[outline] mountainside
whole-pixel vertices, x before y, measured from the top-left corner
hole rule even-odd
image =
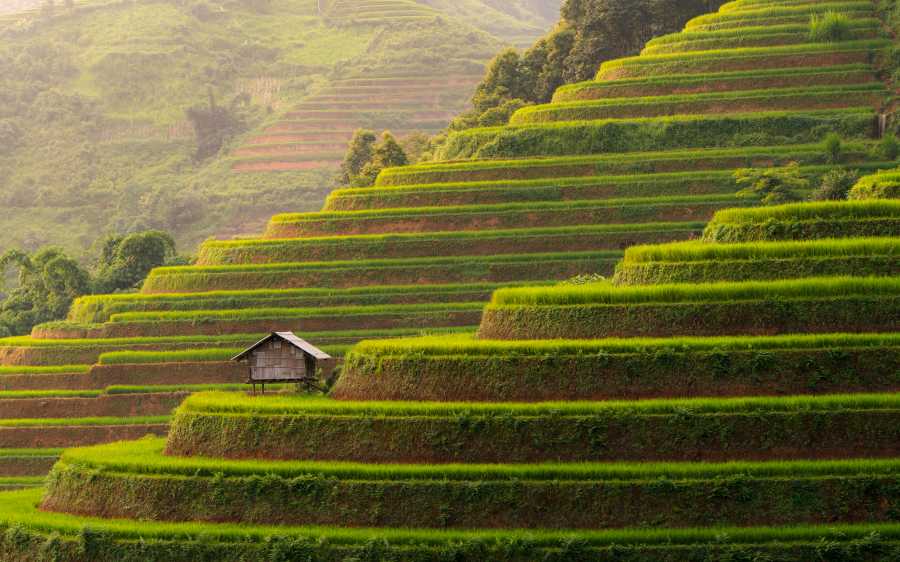
[[[205,241],[196,265],[154,269],[139,294],[86,296],[75,303],[67,321],[38,326],[29,337],[0,340],[0,465],[7,488],[32,488],[0,494],[0,553],[10,560],[167,560],[477,561],[892,560],[900,556],[900,333],[900,201],[896,200],[898,141],[889,134],[894,93],[886,72],[894,45],[874,4],[866,1],[735,0],[689,22],[683,32],[654,38],[641,55],[605,62],[592,81],[561,87],[551,103],[522,108],[503,126],[452,132],[432,162],[383,170],[374,187],[336,190],[320,212],[279,213],[256,238]],[[239,393],[247,368],[228,359],[269,331],[294,331],[344,361],[327,396]],[[863,176],[845,199],[809,202],[845,170]],[[58,457],[43,490],[40,477]]]
[[[278,127],[288,113],[311,95],[328,95],[361,73],[387,77],[412,73],[425,66],[436,75],[460,74],[464,79],[433,84],[434,107],[421,124],[401,107],[369,108],[346,105],[348,127],[363,124],[407,131],[439,129],[462,108],[486,62],[502,45],[538,35],[552,24],[545,13],[559,8],[558,0],[538,1],[539,10],[524,4],[487,19],[498,10],[477,0],[462,3],[449,14],[442,3],[433,8],[408,0],[393,0],[422,11],[424,17],[396,20],[381,2],[373,17],[357,20],[343,16],[340,2],[319,15],[316,0],[166,1],[116,2],[96,1],[68,5],[0,17],[0,97],[0,203],[16,211],[2,218],[4,248],[21,246],[29,250],[50,242],[80,253],[105,230],[122,231],[151,227],[172,230],[182,244],[193,245],[214,232],[243,232],[284,207],[285,199],[310,210],[318,207],[327,193],[345,135],[335,135],[322,147],[326,166],[278,174],[234,174],[230,152],[244,144],[254,144],[264,130]],[[187,108],[207,106],[210,96],[236,120],[220,153],[196,162],[199,142],[186,115]],[[334,123],[325,119],[317,124],[329,130]],[[490,34],[477,26],[491,20]]]

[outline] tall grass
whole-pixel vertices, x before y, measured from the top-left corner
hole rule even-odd
[[[206,320],[223,320],[234,321],[267,319],[300,318],[316,316],[348,316],[421,314],[473,310],[479,310],[484,304],[476,301],[475,303],[448,303],[401,305],[356,306],[321,308],[274,308],[196,311],[144,312],[135,312],[115,314],[111,317],[110,323],[183,321],[198,322]]]
[[[865,51],[887,48],[891,43],[883,39],[872,39],[870,40],[850,41],[844,42],[839,45],[814,43],[796,45],[761,47],[748,47],[733,49],[717,49],[706,51],[697,51],[685,53],[674,53],[637,56],[607,61],[602,64],[597,78],[602,79],[604,73],[613,69],[631,66],[640,66],[660,64],[668,64],[674,62],[701,63],[706,61],[725,60],[737,58],[762,57],[770,57],[780,55],[807,54],[823,54],[832,52]]]
[[[763,84],[768,79],[795,77],[835,77],[835,75],[852,75],[860,77],[871,76],[871,68],[865,64],[847,64],[822,67],[805,67],[762,69],[746,71],[742,70],[681,75],[655,75],[644,77],[625,78],[614,81],[585,81],[562,86],[554,93],[553,101],[565,101],[575,98],[577,93],[584,90],[599,90],[616,89],[629,86],[638,86],[703,85],[713,81],[739,81],[753,78]]]
[[[829,201],[806,203],[798,203],[776,206],[752,208],[728,209],[717,212],[710,223],[710,226],[717,224],[736,224],[759,223],[770,221],[797,221],[821,219],[858,219],[892,217],[900,217],[900,200],[867,200],[863,201]]]
[[[885,238],[824,239],[809,241],[754,242],[748,243],[722,244],[706,243],[694,241],[654,245],[631,246],[626,251],[621,264],[659,262],[676,262],[726,260],[745,260],[787,258],[885,256],[897,255],[900,260],[900,238]]]
[[[436,207],[419,207],[380,209],[361,211],[344,211],[305,213],[287,213],[273,216],[269,222],[274,225],[310,221],[318,222],[332,220],[363,220],[371,218],[386,219],[391,218],[402,219],[423,216],[434,216],[472,214],[496,214],[508,212],[560,211],[629,206],[635,205],[656,206],[710,202],[719,202],[737,200],[732,194],[718,195],[650,197],[638,197],[595,200],[549,201],[458,206]]]
[[[866,410],[900,410],[900,394],[873,394],[713,399],[703,398],[697,399],[585,402],[511,403],[398,402],[352,402],[302,396],[282,396],[250,397],[241,394],[208,392],[189,396],[179,409],[179,413],[306,416],[311,415],[371,417],[392,416],[421,417],[443,417],[465,415],[492,416],[571,416],[625,414],[642,415],[669,414],[688,412],[699,414]]]
[[[847,41],[853,38],[854,34],[851,18],[848,15],[834,11],[827,11],[827,12],[813,15],[810,20],[809,39],[815,42],[830,42]]]
[[[50,418],[24,419],[0,419],[0,427],[64,427],[87,426],[110,426],[133,425],[151,425],[166,424],[171,420],[171,416],[134,416],[132,417],[99,417],[77,418]]]
[[[871,278],[833,277],[790,280],[755,282],[734,282],[699,284],[678,284],[651,286],[615,287],[605,284],[543,288],[504,289],[495,292],[490,306],[551,306],[696,302],[708,301],[765,300],[842,297],[854,295],[893,297],[900,295],[900,278]]]
[[[615,117],[610,111],[647,107],[657,108],[666,113],[695,113],[705,109],[704,104],[714,104],[719,109],[724,102],[766,102],[768,107],[777,108],[779,101],[788,100],[805,103],[802,109],[811,109],[814,102],[831,101],[843,101],[848,105],[859,106],[861,100],[854,95],[873,94],[887,95],[887,92],[881,84],[871,83],[859,85],[839,86],[809,86],[805,88],[773,88],[704,93],[571,101],[529,106],[518,110],[510,119],[510,125],[568,119],[608,118]],[[690,106],[700,106],[699,110],[692,111]]]
[[[689,29],[725,21],[756,20],[782,17],[787,16],[802,16],[810,14],[824,13],[836,11],[848,13],[874,14],[874,7],[872,3],[864,0],[853,1],[825,2],[801,5],[782,5],[768,6],[707,14],[696,17],[687,22],[685,29]]]
[[[245,348],[221,348],[219,349],[204,349],[180,351],[168,351],[150,352],[132,351],[110,352],[101,354],[97,363],[103,365],[138,364],[151,364],[189,362],[228,362]],[[341,356],[353,346],[350,345],[324,345],[319,347],[324,351],[334,356]]]
[[[845,541],[865,539],[875,534],[887,540],[900,540],[900,524],[879,524],[773,527],[720,527],[665,529],[622,529],[595,531],[491,530],[379,529],[271,526],[245,524],[143,521],[80,516],[37,510],[44,491],[39,489],[0,493],[0,523],[15,525],[47,534],[58,533],[66,537],[78,537],[87,528],[102,532],[105,536],[116,539],[135,541],[149,540],[254,543],[268,542],[274,537],[310,539],[336,545],[366,544],[376,540],[388,540],[392,545],[437,546],[467,541],[486,542],[507,542],[511,544],[557,547],[574,540],[593,546],[604,546],[628,544],[688,545],[702,543],[720,543],[724,535],[737,544]]]
[[[492,160],[418,164],[406,167],[388,168],[382,171],[376,182],[376,187],[403,185],[394,181],[406,176],[414,176],[422,173],[504,169],[514,168],[519,169],[562,166],[617,164],[625,163],[634,164],[645,164],[657,161],[694,161],[713,158],[751,157],[768,158],[783,156],[791,160],[796,160],[813,155],[821,155],[821,145],[817,143],[801,143],[795,145],[779,146],[710,147],[704,148],[678,148],[643,152],[558,156],[544,156],[539,158],[521,159],[512,158]],[[875,143],[859,140],[847,143],[846,148],[861,153],[867,153]]]
[[[870,348],[874,349],[900,346],[900,333],[885,334],[844,334],[764,336],[679,337],[675,338],[613,338],[590,340],[483,340],[469,336],[405,338],[390,340],[368,340],[357,343],[352,353],[358,356],[408,357],[441,356],[446,357],[539,356],[543,357],[616,354],[653,353],[659,354],[722,351],[774,351],[781,350]]]
[[[30,375],[53,374],[66,374],[87,373],[90,369],[90,365],[61,365],[57,366],[0,366],[0,376],[7,375],[15,375],[26,374]]]
[[[611,480],[691,479],[720,478],[739,475],[753,478],[814,477],[849,475],[896,475],[900,467],[900,460],[794,461],[710,463],[596,463],[489,465],[381,465],[337,462],[230,460],[195,457],[164,456],[165,439],[146,438],[139,441],[117,443],[86,448],[70,449],[62,454],[61,463],[87,470],[94,468],[135,475],[180,475],[192,477],[208,477],[217,474],[235,477],[272,474],[284,477],[319,476],[327,478],[374,481],[413,480],[485,481],[524,480],[534,481]]]

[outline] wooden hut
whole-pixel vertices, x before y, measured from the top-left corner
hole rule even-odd
[[[332,359],[328,354],[290,332],[273,332],[232,359],[249,363],[248,384],[252,384],[255,392],[256,384],[261,384],[264,392],[266,383],[293,383],[304,384],[310,387],[317,387],[319,381],[317,375],[319,369]]]

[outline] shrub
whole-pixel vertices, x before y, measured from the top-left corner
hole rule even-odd
[[[842,156],[843,150],[843,143],[839,134],[832,132],[825,137],[823,144],[824,149],[828,163],[835,164],[839,162]]]
[[[838,200],[843,200],[847,199],[849,192],[859,179],[858,172],[851,170],[835,169],[823,175],[819,187],[811,194],[811,199],[815,201]]]
[[[830,42],[845,41],[853,38],[853,33],[851,20],[847,15],[833,11],[829,11],[822,14],[815,14],[811,16],[809,38],[813,42]]]
[[[900,157],[900,142],[893,134],[884,136],[878,144],[877,149],[877,155],[881,158],[888,161],[896,160],[899,155]]]
[[[806,189],[810,183],[803,177],[797,162],[792,162],[787,167],[779,168],[753,169],[740,169],[734,172],[735,181],[742,189],[736,194],[740,197],[758,197],[764,205],[777,205],[799,200],[796,191]]]

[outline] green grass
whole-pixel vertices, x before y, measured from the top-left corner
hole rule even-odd
[[[135,351],[110,352],[101,354],[98,361],[100,365],[148,364],[190,362],[228,362],[246,348],[227,348],[225,349],[209,349],[182,351],[145,352]],[[350,349],[351,345],[324,345],[319,348],[334,356],[340,356]]]
[[[459,300],[459,296],[466,296],[470,300],[476,300],[471,295],[488,293],[500,287],[524,284],[518,283],[483,283],[436,285],[355,287],[347,289],[275,289],[232,291],[218,291],[199,293],[169,293],[130,295],[126,299],[115,295],[90,297],[91,301],[77,300],[70,310],[68,320],[74,322],[106,322],[112,314],[142,311],[171,311],[285,307],[292,308],[310,307],[316,305],[330,306],[383,304],[408,298],[415,301],[442,301]],[[241,336],[195,337],[184,340],[180,338],[134,338],[149,343],[174,344],[194,342],[220,346],[228,342],[243,342],[255,335]],[[230,255],[232,249],[255,248],[255,243],[247,241],[247,245],[223,246],[224,255]],[[85,345],[106,344],[109,340],[86,340]],[[277,243],[269,245],[268,241],[259,241],[263,249],[279,247]],[[142,343],[131,340],[118,340],[123,344]],[[217,250],[211,250],[205,256],[219,255]],[[43,343],[47,340],[31,340]],[[224,256],[217,260],[227,261]]]
[[[33,488],[42,486],[45,482],[45,478],[41,476],[36,477],[0,477],[0,488]]]
[[[248,339],[263,337],[259,334],[246,334],[230,335],[226,334],[214,336],[179,336],[157,337],[120,338],[98,339],[38,339],[27,336],[0,339],[0,346],[33,348],[31,347],[48,347],[52,348],[63,347],[85,347],[90,348],[105,345],[132,345],[197,344],[220,344],[224,342],[242,342]],[[59,369],[69,369],[65,366],[57,367],[33,367],[37,369],[49,369],[51,373]],[[80,369],[85,366],[75,366]]]
[[[849,194],[849,199],[854,200],[883,199],[900,199],[900,171],[879,171],[878,173],[862,177],[852,189]]]
[[[282,526],[216,523],[174,523],[76,516],[37,510],[44,490],[26,490],[0,493],[0,523],[17,524],[47,534],[56,532],[76,538],[86,527],[102,532],[107,536],[125,540],[170,540],[180,538],[186,541],[197,540],[241,543],[270,541],[274,536],[305,538],[341,545],[386,540],[395,545],[438,545],[471,540],[481,542],[508,541],[512,543],[555,547],[574,538],[595,546],[605,546],[636,543],[662,545],[674,544],[689,545],[701,542],[719,542],[724,535],[739,544],[753,544],[763,542],[807,542],[864,539],[875,533],[887,540],[900,540],[900,524],[836,525],[756,528],[734,527],[664,529],[635,529],[592,531],[494,530],[461,531],[455,530],[368,529]]]
[[[835,277],[797,280],[754,282],[735,282],[700,284],[677,284],[642,287],[614,287],[604,284],[576,286],[564,286],[540,289],[527,288],[519,289],[505,289],[495,292],[491,302],[491,307],[516,306],[565,306],[652,303],[711,302],[782,299],[797,299],[838,297],[856,295],[892,297],[900,295],[900,278],[869,278]]]
[[[139,441],[127,442],[66,450],[59,462],[85,469],[96,468],[109,472],[136,475],[179,475],[195,477],[209,477],[217,474],[236,477],[269,474],[285,477],[313,476],[362,481],[501,481],[505,480],[546,481],[620,480],[635,481],[663,478],[676,479],[720,478],[739,475],[752,478],[773,478],[799,476],[814,477],[849,475],[895,475],[900,469],[900,460],[794,461],[711,463],[599,463],[508,465],[381,465],[329,462],[241,460],[227,460],[197,457],[171,457],[162,455],[166,440],[157,438],[145,438]]]
[[[759,104],[770,110],[794,107],[805,111],[838,103],[859,107],[869,95],[877,102],[879,97],[886,98],[887,92],[881,83],[872,83],[859,85],[827,86],[810,86],[803,88],[776,88],[659,96],[602,99],[587,101],[558,102],[525,107],[517,111],[510,119],[510,125],[517,125],[563,121],[577,121],[591,119],[604,119],[628,117],[628,112],[636,112],[635,117],[643,117],[645,112],[654,115],[689,114],[706,113],[714,109],[716,114],[725,114],[730,112],[723,108],[723,104],[734,103],[732,112],[747,112],[742,103]]]
[[[59,366],[0,366],[0,376],[7,375],[32,374],[30,375],[53,374],[60,374],[87,373],[90,369],[90,365],[61,365]]]
[[[760,47],[748,47],[733,49],[717,49],[705,51],[637,56],[607,61],[602,64],[596,76],[596,80],[603,80],[615,71],[628,68],[646,75],[677,74],[695,69],[700,72],[707,72],[711,70],[700,70],[717,65],[726,65],[730,61],[762,59],[760,66],[766,69],[765,59],[770,57],[800,55],[820,55],[857,52],[864,53],[888,47],[890,43],[885,40],[872,40],[850,41],[836,44],[828,43],[814,43],[782,46]],[[729,70],[726,66],[720,70]]]
[[[681,262],[723,260],[746,260],[821,257],[879,256],[900,254],[900,238],[853,238],[851,239],[829,239],[808,241],[755,242],[751,243],[729,244],[704,243],[695,241],[655,245],[634,246],[627,249],[621,263],[624,265],[657,262]]]
[[[0,391],[0,400],[28,399],[43,398],[95,398],[101,396],[104,392],[96,390],[22,390],[20,391]]]
[[[315,316],[358,316],[388,314],[393,315],[438,312],[477,310],[481,308],[483,303],[447,303],[412,305],[387,305],[320,308],[306,308],[244,309],[232,310],[149,312],[122,313],[113,315],[110,319],[110,323],[149,322],[198,322],[218,320],[232,321],[292,318],[299,318]],[[173,352],[189,355],[197,352],[192,350],[183,352]]]
[[[725,147],[735,143],[738,137],[742,143],[755,145],[790,144],[805,144],[820,141],[830,131],[852,140],[867,139],[871,134],[874,113],[871,107],[852,107],[844,109],[797,111],[774,111],[720,115],[679,115],[662,117],[555,122],[536,125],[478,128],[450,134],[447,141],[436,155],[438,160],[452,160],[478,158],[515,158],[529,156],[570,156],[608,152],[658,151]]]
[[[646,206],[662,206],[683,203],[687,204],[694,203],[734,201],[739,200],[733,195],[727,193],[717,195],[617,198],[613,199],[512,203],[492,205],[477,205],[434,207],[421,207],[378,209],[363,211],[350,211],[307,213],[286,213],[273,216],[270,221],[270,227],[292,223],[313,222],[362,220],[369,219],[401,219],[428,216],[513,213],[518,212],[561,211],[609,207]],[[436,261],[447,258],[432,258]],[[162,268],[165,272],[171,268]]]
[[[58,448],[18,448],[16,449],[0,449],[0,458],[7,458],[11,457],[15,458],[30,457],[55,457],[60,455],[64,449]]]
[[[352,356],[409,357],[508,357],[527,356],[550,357],[576,356],[594,354],[613,354],[726,351],[732,350],[749,351],[797,350],[804,349],[879,348],[900,346],[900,334],[846,334],[763,336],[680,337],[674,338],[624,338],[581,340],[485,340],[468,336],[407,338],[391,340],[369,340],[358,343],[352,350]]]
[[[405,187],[409,185],[442,182],[431,178],[438,176],[444,181],[460,182],[465,180],[440,177],[462,172],[508,171],[526,171],[533,168],[546,168],[554,171],[554,178],[557,174],[556,169],[576,166],[591,169],[590,175],[606,173],[624,173],[635,171],[651,173],[653,164],[660,162],[669,163],[685,162],[685,167],[692,171],[707,161],[719,159],[745,159],[747,168],[755,158],[784,162],[797,161],[803,164],[825,164],[824,152],[822,143],[808,143],[797,145],[678,149],[658,151],[585,155],[577,156],[546,156],[538,158],[426,163],[402,167],[388,168],[382,171],[376,181],[376,188],[395,187]],[[852,140],[843,145],[847,150],[846,156],[859,160],[871,150],[873,143]],[[508,179],[517,179],[513,175]],[[729,164],[727,168],[736,167]]]
[[[685,31],[673,33],[653,38],[645,44],[644,52],[654,47],[695,41],[716,40],[741,40],[746,38],[787,35],[798,35],[804,37],[808,36],[810,24],[782,24],[775,25],[752,27],[744,27],[737,29],[729,29],[713,31],[705,31],[697,32]],[[878,28],[880,21],[876,18],[851,19],[854,29],[866,29],[873,30]]]
[[[225,393],[203,393],[192,395],[183,402],[177,413],[193,413],[261,416],[310,415],[372,417],[441,417],[467,415],[532,417],[537,416],[573,416],[615,414],[660,415],[687,412],[698,414],[751,413],[815,411],[900,410],[900,394],[858,394],[817,396],[701,399],[585,402],[574,401],[530,403],[491,403],[372,401],[354,402],[302,396],[272,396],[257,398]]]
[[[787,16],[803,16],[831,11],[874,13],[874,6],[868,1],[844,1],[842,2],[825,2],[794,6],[788,5],[763,7],[707,14],[694,18],[687,22],[685,29],[689,30],[700,26],[735,20],[776,18]]]
[[[586,81],[560,86],[553,95],[553,102],[561,102],[608,96],[603,92],[610,91],[617,92],[624,88],[649,90],[680,87],[687,88],[707,87],[719,82],[733,82],[743,85],[738,89],[744,89],[759,84],[764,84],[769,80],[783,80],[789,83],[795,80],[822,80],[830,84],[839,83],[839,80],[852,76],[852,83],[862,83],[865,79],[874,80],[871,67],[866,64],[849,64],[821,67],[804,67],[686,74],[679,74],[618,79],[614,81]],[[583,92],[596,91],[596,95],[582,97]]]
[[[171,416],[134,416],[132,417],[99,417],[77,418],[63,418],[57,419],[49,418],[27,419],[0,419],[0,427],[14,428],[19,427],[65,427],[88,426],[110,426],[133,425],[146,425],[167,424],[170,420]]]
[[[798,221],[818,219],[857,219],[891,217],[900,216],[900,201],[877,201],[834,201],[790,204],[777,206],[762,207],[751,209],[730,209],[718,211],[710,223],[710,229],[718,224],[736,224],[759,223],[769,221]]]

